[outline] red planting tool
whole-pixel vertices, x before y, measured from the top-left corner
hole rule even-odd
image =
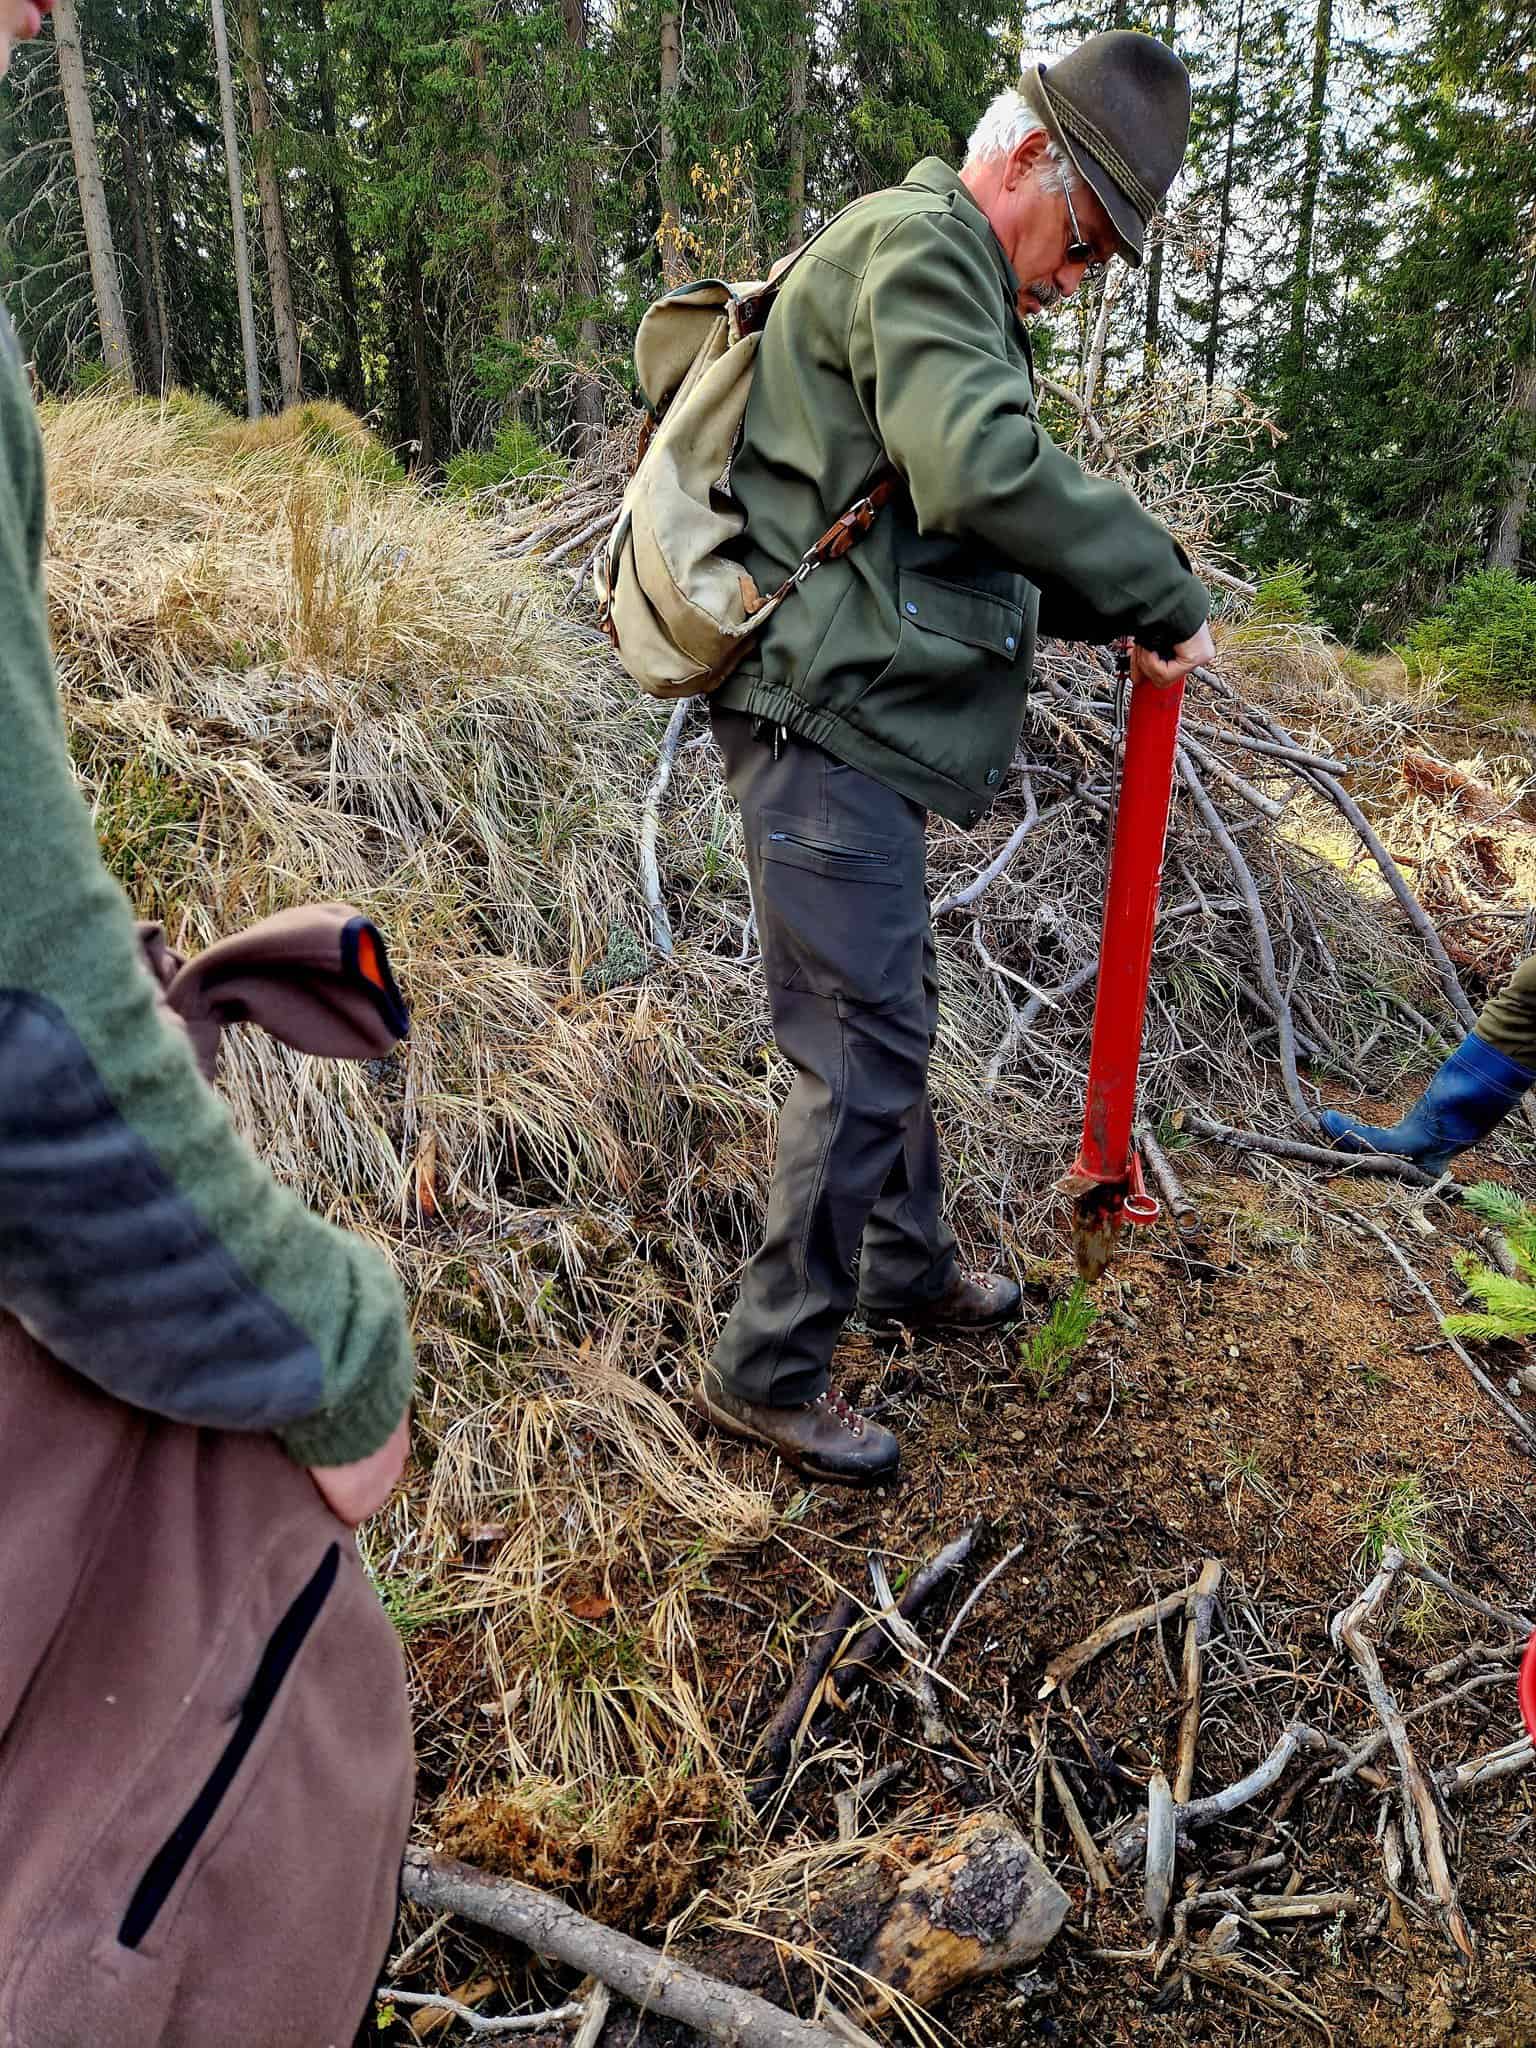
[[[1528,1642],[1522,1661],[1519,1678],[1518,1695],[1523,1720],[1528,1733],[1536,1742],[1536,1633],[1533,1633]]]
[[[1061,1187],[1075,1198],[1073,1238],[1077,1267],[1085,1280],[1097,1280],[1113,1257],[1123,1221],[1150,1222],[1160,1213],[1157,1201],[1147,1193],[1132,1138],[1137,1080],[1180,715],[1185,685],[1141,681],[1132,686],[1123,760],[1110,822],[1112,845],[1103,924],[1083,1134],[1077,1158]],[[1123,642],[1116,651],[1122,690],[1129,673],[1129,647]]]

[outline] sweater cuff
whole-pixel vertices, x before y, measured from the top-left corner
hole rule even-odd
[[[374,1360],[358,1385],[337,1405],[289,1425],[277,1433],[290,1458],[305,1468],[345,1465],[362,1460],[385,1443],[408,1406],[414,1381],[414,1355],[402,1320],[394,1353]]]

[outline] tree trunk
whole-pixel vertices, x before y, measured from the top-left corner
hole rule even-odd
[[[149,96],[141,78],[136,94],[140,153],[147,177],[146,215],[161,348],[160,376],[162,389],[169,390],[178,380],[173,333],[171,278],[175,254],[174,227],[167,163],[164,108]],[[148,46],[149,29],[147,4],[141,0],[137,20],[141,48]]]
[[[1160,218],[1157,225],[1155,237],[1148,252],[1143,366],[1143,377],[1151,377],[1159,349],[1161,324],[1161,299],[1165,253],[1165,220]],[[1162,39],[1172,48],[1175,39],[1177,0],[1166,0]]]
[[[497,333],[504,342],[514,341],[518,328],[517,280],[514,267],[500,134],[500,110],[493,105],[491,87],[483,44],[477,31],[469,36],[468,59],[476,90],[476,118],[481,140],[480,158],[492,200],[493,215],[487,236],[497,309]],[[484,19],[491,11],[490,0],[477,0],[476,19]]]
[[[224,135],[236,281],[248,415],[253,420],[261,418],[263,409],[250,271],[238,133],[223,0],[210,0]]]
[[[675,129],[676,103],[680,86],[681,60],[681,17],[679,9],[667,7],[662,11],[660,27],[660,114],[659,179],[662,207],[662,218],[659,239],[664,285],[670,290],[687,281],[688,269],[683,244],[681,185]]]
[[[562,0],[566,38],[575,84],[568,120],[570,147],[569,198],[569,237],[572,275],[577,293],[592,308],[601,292],[597,248],[591,139],[590,81],[587,76],[587,0]],[[602,388],[594,377],[577,378],[572,397],[572,420],[582,444],[600,434],[604,423]],[[595,312],[587,310],[580,323],[580,345],[583,358],[595,359],[601,338]]]
[[[430,346],[425,304],[425,286],[419,238],[414,228],[408,237],[406,262],[409,289],[412,366],[416,400],[417,469],[421,472],[431,472],[436,466],[432,383],[430,371]]]
[[[334,168],[340,148],[329,40],[323,0],[307,0],[307,24],[313,36],[316,71],[316,87],[321,130],[327,142],[332,167],[327,180],[327,199],[330,216],[330,235],[342,324],[340,369],[344,395],[353,412],[363,413],[368,403],[361,347],[361,332],[355,276],[355,256],[349,225],[345,190]]]
[[[1236,134],[1240,97],[1242,50],[1245,25],[1245,0],[1239,0],[1234,41],[1232,70],[1228,88],[1227,127],[1217,238],[1212,271],[1210,314],[1205,346],[1205,382],[1208,391],[1214,386],[1220,342],[1222,295],[1231,226]]]
[[[154,365],[154,384],[162,392],[169,390],[176,381],[177,375],[171,332],[170,303],[162,241],[158,169],[151,141],[151,127],[145,117],[141,90],[135,112],[139,159],[143,172],[143,215],[149,251],[150,280],[155,312],[156,354]]]
[[[1517,453],[1511,468],[1508,492],[1502,506],[1488,554],[1488,566],[1517,571],[1521,555],[1521,537],[1530,504],[1533,470],[1536,466],[1532,451],[1536,443],[1536,355],[1529,355],[1516,367],[1507,415],[1518,433]]]
[[[260,0],[241,0],[242,67],[250,105],[252,138],[283,404],[296,405],[302,396],[299,333],[295,317],[286,219],[275,151],[271,103],[265,79]]]
[[[894,1858],[875,1854],[817,1885],[801,1915],[783,1908],[754,1918],[754,1933],[713,1933],[680,1943],[675,1954],[704,1973],[805,2013],[816,2007],[813,1972],[795,1959],[796,1944],[810,1947],[852,1966],[833,1975],[845,2002],[863,2000],[854,2018],[888,2019],[901,1998],[928,2012],[962,1984],[1025,1967],[1049,1946],[1065,1918],[1069,1901],[1010,1821],[994,1813],[973,1816],[905,1874]],[[615,2002],[597,2048],[681,2048],[696,2038],[678,2024]]]
[[[809,70],[809,15],[796,10],[792,32],[788,89],[789,178],[787,191],[788,207],[788,249],[797,248],[805,240],[806,220],[807,116]]]
[[[146,205],[138,151],[142,144],[142,126],[121,103],[118,109],[118,128],[121,169],[132,235],[142,349],[147,389],[159,391],[162,387],[162,347],[154,291]]]
[[[1332,0],[1318,0],[1314,26],[1312,74],[1306,130],[1295,261],[1293,270],[1288,355],[1292,379],[1299,376],[1304,356],[1318,194],[1321,178],[1331,52]]]
[[[57,0],[54,16],[59,74],[65,101],[104,364],[110,373],[132,378],[133,360],[90,101],[75,0]]]

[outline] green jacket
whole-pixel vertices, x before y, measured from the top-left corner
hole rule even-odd
[[[822,234],[786,279],[763,336],[731,485],[748,515],[743,562],[761,590],[777,587],[815,540],[890,461],[906,483],[851,554],[813,574],[770,620],[757,653],[716,692],[718,703],[775,721],[959,825],[975,826],[997,794],[1019,737],[1037,633],[1102,642],[1129,631],[1162,646],[1190,637],[1208,616],[1208,598],[1177,542],[1118,485],[1089,476],[1052,442],[1038,418],[1029,341],[1016,309],[1019,283],[983,214],[950,168],[930,157],[904,183],[864,200]]]

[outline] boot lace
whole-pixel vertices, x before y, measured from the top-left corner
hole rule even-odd
[[[831,1415],[844,1428],[855,1437],[860,1437],[864,1432],[864,1419],[847,1401],[841,1393],[833,1389],[828,1389],[812,1404]]]

